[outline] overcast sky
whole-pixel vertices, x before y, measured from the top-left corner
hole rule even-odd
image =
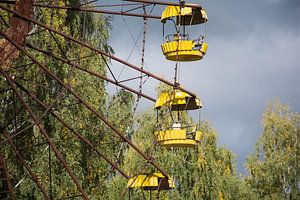
[[[219,134],[219,145],[227,147],[237,155],[238,165],[238,170],[244,173],[244,166],[247,155],[254,150],[254,145],[261,132],[261,117],[267,103],[277,97],[284,103],[289,103],[293,111],[298,112],[300,111],[300,25],[300,0],[254,0],[250,1],[240,0],[213,0],[193,1],[186,1],[200,4],[206,9],[209,19],[207,25],[207,35],[206,40],[209,45],[207,54],[202,61],[183,63],[180,68],[180,82],[185,88],[194,92],[200,96],[204,106],[202,113],[203,118],[212,122]],[[162,41],[162,26],[159,20],[149,20],[146,45],[146,61],[148,70],[173,82],[174,63],[165,59],[160,49],[160,45]],[[125,17],[114,17],[112,23],[113,27],[111,34],[110,44],[116,52],[116,56],[126,59],[134,44],[133,40],[137,38],[143,27],[143,20],[139,18]],[[145,84],[144,92],[155,97],[155,87],[158,83],[154,81],[149,81]],[[135,48],[128,61],[138,65],[140,61],[140,54]],[[128,77],[132,75],[131,70],[125,69],[119,79]],[[153,10],[153,14],[161,15],[163,7],[157,5]],[[141,110],[154,105],[150,102],[142,101]],[[198,35],[204,32],[204,26],[190,30],[195,31]],[[113,68],[117,74],[122,68],[113,62]],[[122,1],[105,1],[109,3]],[[141,46],[140,39],[137,45]]]

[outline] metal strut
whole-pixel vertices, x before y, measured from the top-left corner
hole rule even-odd
[[[182,0],[181,3],[166,2],[153,0],[152,1],[148,0],[123,0],[126,1],[133,2],[146,3],[150,4],[165,5],[180,6],[186,6],[194,8],[203,8],[200,5],[196,4],[185,4],[184,0],[183,2]]]
[[[108,14],[117,15],[128,16],[135,17],[139,17],[155,19],[159,19],[161,18],[160,16],[150,15],[141,14],[135,13],[122,12],[114,11],[104,10],[96,9],[84,8],[78,7],[62,6],[48,5],[34,4],[35,7],[53,8],[58,9],[69,10],[81,12],[99,13]]]

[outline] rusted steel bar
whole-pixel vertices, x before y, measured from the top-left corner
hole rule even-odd
[[[90,141],[82,136],[79,132],[66,122],[60,117],[51,109],[50,108],[49,113],[54,117],[62,124],[72,132],[82,141],[88,145],[98,156],[103,158],[106,161],[114,168],[120,172],[125,178],[129,179],[130,177],[116,165],[105,155],[96,148],[95,149],[95,145]],[[26,89],[20,84],[16,82],[14,83],[22,90],[31,98],[35,100],[38,104],[46,110],[47,110],[49,106],[44,103],[37,98],[36,95],[33,94]]]
[[[13,83],[13,82],[10,77],[4,70],[0,69],[1,73],[3,74],[6,79],[6,80],[12,88],[16,94],[19,100],[20,100],[24,107],[28,112],[29,113],[39,129],[41,133],[42,133],[49,143],[49,144],[54,152],[54,153],[57,158],[62,164],[75,184],[81,193],[83,195],[84,199],[88,200],[88,196],[87,195],[79,183],[77,179],[59,151],[46,131],[41,125],[39,120],[28,105]],[[14,45],[21,51],[22,51],[22,49],[15,41],[11,40],[11,38],[7,37],[7,35],[1,31],[3,35],[8,40]]]
[[[132,64],[122,59],[108,53],[102,50],[92,46],[89,44],[81,41],[68,35],[50,27],[43,24],[33,19],[23,15],[19,13],[7,8],[7,7],[0,5],[0,9],[1,8],[20,17],[22,17],[23,20],[27,20],[36,24],[57,34],[74,42],[92,50],[100,54],[108,57],[131,68],[135,70],[143,73],[155,79],[168,85],[178,89],[189,94],[194,97],[196,96],[195,94],[172,83],[149,72],[145,70],[140,69],[139,67]]]
[[[12,139],[8,139],[8,142],[11,147],[11,148],[15,153],[19,161],[24,167],[27,171],[31,177],[31,179],[35,182],[37,186],[41,191],[46,199],[50,200],[50,199],[44,187],[39,181],[37,177],[26,163],[25,161],[19,152],[16,147],[11,140]],[[7,134],[5,129],[3,133],[4,137],[4,138],[8,138],[8,134]]]
[[[15,194],[13,190],[13,189],[10,178],[8,175],[4,159],[1,153],[0,151],[0,172],[2,168],[2,171],[5,178],[8,191],[10,195],[10,198],[13,200],[15,200],[16,199]]]
[[[194,8],[203,8],[200,5],[196,4],[189,3],[185,3],[185,1],[181,1],[181,3],[166,2],[153,0],[152,1],[148,0],[123,0],[126,1],[133,2],[146,3],[150,4],[165,5],[180,6],[186,6]]]
[[[151,101],[155,102],[156,100],[153,98],[140,92],[133,89],[127,86],[113,80],[101,75],[97,73],[87,69],[76,63],[60,57],[55,55],[52,53],[36,47],[34,47],[31,45],[27,45],[27,46],[44,54],[51,57],[61,61],[62,62],[70,65],[76,67],[76,68],[89,74],[99,78],[113,84],[118,86],[124,89],[141,96]]]
[[[164,175],[166,178],[169,175],[165,172],[155,163],[153,158],[148,156],[145,154],[134,144],[126,137],[104,117],[97,111],[87,102],[78,94],[73,91],[73,90],[54,74],[46,67],[42,64],[33,56],[26,51],[26,50],[13,40],[6,34],[2,31],[0,31],[1,36],[2,35],[14,45],[22,52],[27,56],[40,67],[51,77],[54,79],[61,85],[65,88],[77,99],[83,104],[100,119],[112,130],[118,135],[134,149],[148,162]],[[7,74],[3,71],[2,72],[3,74]]]
[[[96,9],[84,8],[80,7],[62,6],[48,5],[34,4],[35,7],[40,7],[49,8],[60,9],[76,11],[83,12],[99,13],[106,14],[119,15],[126,16],[139,17],[155,19],[159,19],[161,18],[160,16],[150,15],[134,13],[123,12],[104,10]]]
[[[136,79],[140,79],[147,76],[148,75],[141,75],[143,76],[132,77],[134,78],[129,78],[124,80],[118,81],[119,83],[128,82]]]

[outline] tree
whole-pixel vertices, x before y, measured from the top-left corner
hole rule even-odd
[[[300,199],[300,146],[299,142],[300,134],[300,115],[296,113],[291,112],[289,106],[283,104],[277,99],[268,104],[267,108],[263,115],[262,123],[263,127],[263,132],[256,144],[256,153],[249,156],[247,162],[247,168],[250,173],[246,180],[253,190],[259,194],[260,199]]]

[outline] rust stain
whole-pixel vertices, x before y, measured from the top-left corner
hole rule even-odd
[[[29,22],[26,21],[16,16],[12,16],[11,18],[10,16],[9,23],[10,27],[5,30],[5,33],[14,40],[20,45],[23,46],[25,45],[26,37],[29,32],[31,27]],[[12,44],[7,40],[3,38],[4,39],[0,39],[0,68],[4,70],[8,70],[12,63],[12,62],[18,58],[20,53],[18,49]],[[35,0],[21,0],[17,2],[16,1],[14,8],[15,11],[19,13],[28,17],[32,17],[33,15],[33,1]]]

